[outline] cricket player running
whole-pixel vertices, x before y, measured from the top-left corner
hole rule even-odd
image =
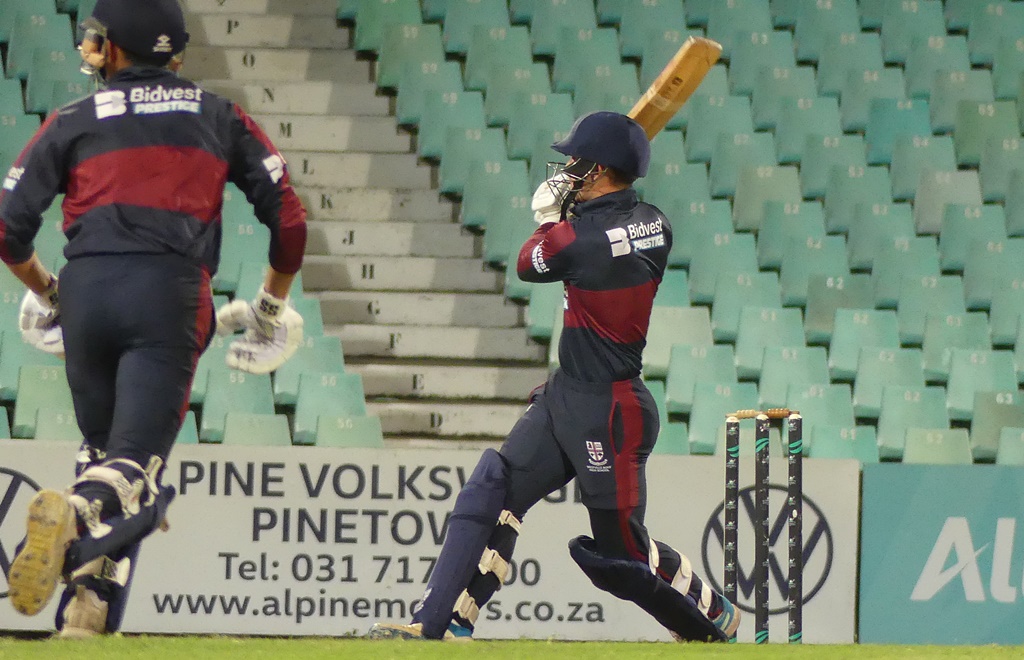
[[[270,228],[269,272],[253,303],[237,300],[219,310],[216,322],[222,332],[246,331],[229,346],[228,366],[255,373],[268,373],[290,358],[302,340],[302,319],[287,303],[290,286],[302,262],[306,238],[305,211],[290,185],[285,162],[266,136],[239,107],[175,75],[188,38],[178,0],[99,0],[83,26],[83,70],[94,73],[106,87],[51,114],[17,159],[0,190],[0,258],[28,288],[18,320],[24,341],[44,351],[66,356],[66,370],[83,444],[77,458],[76,481],[66,491],[42,490],[29,504],[27,537],[9,570],[9,594],[15,610],[34,616],[49,602],[60,580],[67,581],[55,618],[61,636],[77,637],[116,632],[121,622],[141,540],[162,524],[175,490],[160,483],[161,474],[187,409],[197,359],[209,343],[215,324],[210,282],[220,259],[222,194],[227,180],[236,184],[254,207],[257,218]],[[45,208],[62,192],[67,263],[56,278],[32,248]]]
[[[410,625],[378,623],[368,633],[373,638],[455,639],[472,635],[480,610],[504,581],[525,514],[540,499],[576,478],[589,514],[593,538],[582,535],[568,542],[570,555],[596,587],[639,605],[680,640],[723,641],[738,627],[739,615],[732,604],[694,574],[689,560],[668,545],[650,538],[643,524],[646,504],[645,464],[658,436],[659,420],[655,402],[641,378],[641,359],[653,301],[671,249],[671,227],[662,212],[638,200],[631,182],[647,173],[651,148],[642,126],[622,114],[600,111],[580,118],[565,139],[551,146],[569,159],[534,194],[532,206],[539,227],[521,248],[516,266],[520,279],[533,282],[565,282],[564,328],[559,343],[559,368],[530,396],[529,406],[498,451],[487,449],[455,502],[443,548]],[[590,460],[590,450],[610,458],[607,462]]]

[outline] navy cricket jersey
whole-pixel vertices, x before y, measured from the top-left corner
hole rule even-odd
[[[199,264],[211,275],[216,272],[221,244],[221,206],[226,181],[234,182],[252,204],[257,218],[270,229],[269,264],[282,273],[296,273],[301,266],[306,240],[305,211],[290,183],[285,161],[264,133],[238,105],[207,91],[163,68],[131,67],[114,74],[107,88],[53,111],[23,151],[4,180],[0,198],[0,259],[11,265],[30,259],[43,213],[58,193],[63,193],[64,232],[68,239],[64,254],[69,260],[79,256],[121,254],[179,254]]]
[[[633,378],[641,374],[642,359],[653,301],[664,272],[672,242],[671,228],[666,218],[656,207],[639,201],[634,189],[629,188],[574,205],[567,221],[542,224],[520,249],[516,271],[522,280],[532,282],[565,281],[564,325],[559,344],[560,367],[569,377],[586,382],[614,382]]]

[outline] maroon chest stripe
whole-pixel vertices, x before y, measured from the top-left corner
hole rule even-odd
[[[648,327],[650,310],[658,284],[652,280],[633,287],[621,288],[602,291],[594,291],[584,290],[567,284],[568,309],[564,318],[564,327],[580,327],[590,329],[601,337],[620,344],[633,344],[644,340]]]

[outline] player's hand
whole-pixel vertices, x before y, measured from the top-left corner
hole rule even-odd
[[[255,374],[265,374],[274,371],[287,361],[303,342],[303,319],[288,303],[288,299],[277,298],[261,287],[259,293],[252,302],[236,300],[221,307],[217,313],[217,333],[227,335],[244,330],[243,336],[230,343],[226,358],[227,365],[234,369]]]
[[[562,172],[542,182],[536,189],[531,202],[531,208],[534,212],[534,220],[539,224],[559,221],[561,216],[561,207],[572,185],[571,181]]]
[[[23,341],[35,348],[64,359],[63,337],[60,322],[59,302],[57,278],[51,275],[51,283],[47,290],[41,295],[28,290],[22,300],[19,311],[19,327]]]

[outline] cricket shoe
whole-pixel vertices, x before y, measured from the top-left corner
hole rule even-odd
[[[67,547],[78,537],[76,512],[65,493],[46,489],[37,493],[30,502],[25,543],[11,565],[8,580],[11,603],[18,612],[31,617],[40,612],[50,600],[62,575]]]
[[[740,624],[740,611],[736,609],[732,603],[722,595],[718,595],[721,609],[717,616],[709,617],[712,623],[730,639],[734,636]]]
[[[106,622],[109,606],[97,593],[83,585],[79,584],[75,587],[75,593],[66,606],[63,613],[63,626],[57,636],[62,639],[85,639],[104,634],[106,630]]]
[[[422,633],[422,623],[403,624],[385,623],[376,623],[371,628],[367,636],[368,638],[377,640],[394,639],[425,641],[431,641],[431,638],[424,637]],[[471,631],[459,625],[459,635],[452,631],[453,624],[445,631],[442,641],[472,641]]]

